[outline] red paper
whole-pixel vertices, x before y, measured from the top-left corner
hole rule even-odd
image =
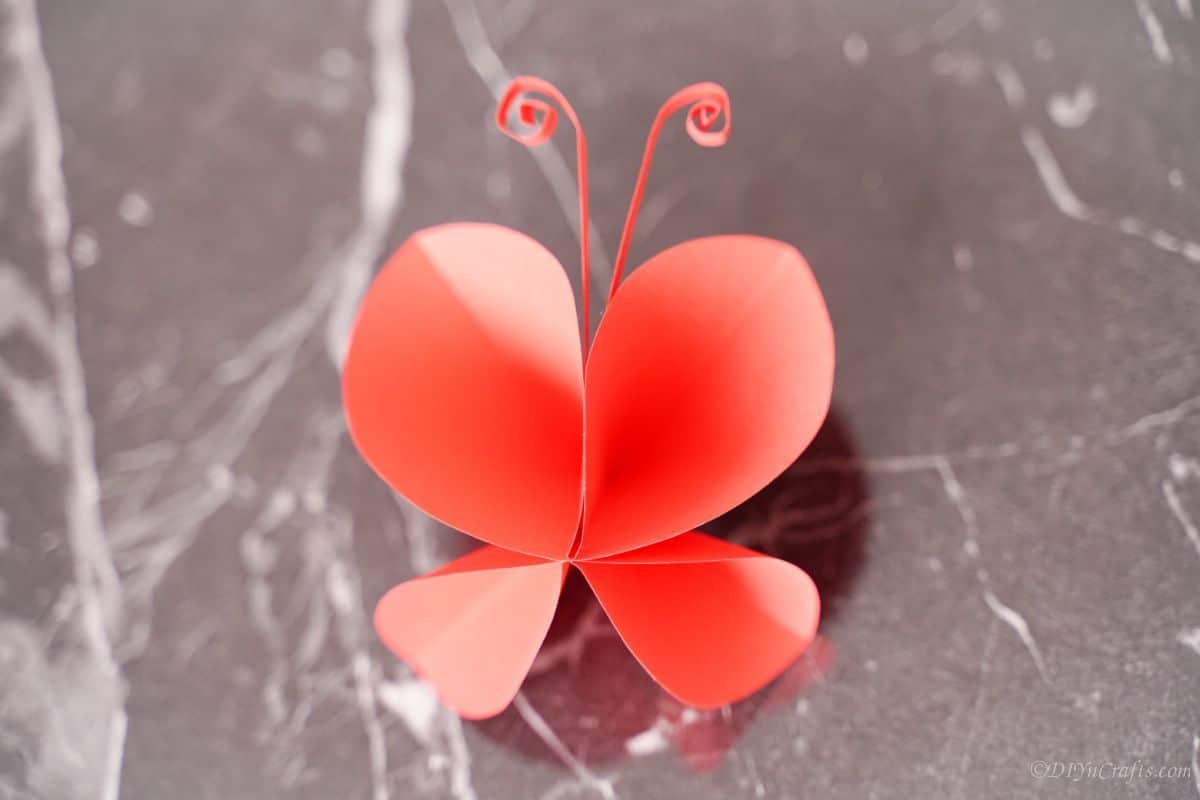
[[[497,546],[547,557],[566,557],[573,541],[580,512],[582,365],[572,292],[562,267],[548,251],[529,237],[501,226],[459,223],[421,230],[405,243],[378,276],[362,302],[343,374],[344,400],[351,434],[365,459],[391,486],[433,517]]]
[[[473,552],[425,576],[393,587],[380,601],[375,612],[375,625],[385,645],[420,673],[433,679],[445,704],[472,718],[492,716],[502,711],[517,692],[549,628],[567,570],[564,562],[544,560],[489,546]]]
[[[745,235],[691,240],[660,253],[636,271],[617,292],[600,325],[588,363],[586,383],[586,510],[580,557],[602,556],[656,542],[706,523],[753,495],[792,463],[816,433],[827,412],[833,377],[832,333],[822,297],[806,262],[793,247],[777,241]]]
[[[713,708],[748,695],[784,670],[813,640],[819,617],[819,596],[810,578],[794,565],[694,531],[635,551],[593,561],[576,562],[621,637],[649,674],[672,695],[695,707]]]
[[[399,249],[372,284],[359,311],[343,376],[344,401],[352,436],[364,457],[395,490],[441,521],[493,545],[393,589],[379,602],[374,621],[384,643],[436,686],[444,702],[466,718],[498,714],[515,695],[549,627],[568,566],[581,569],[623,640],[654,679],[684,703],[708,709],[742,698],[775,677],[811,643],[819,620],[819,598],[810,578],[794,566],[692,530],[749,498],[793,462],[814,436],[829,408],[834,362],[832,329],[819,288],[804,258],[787,243],[751,236],[722,236],[684,242],[650,259],[623,283],[619,283],[655,141],[667,116],[688,105],[688,133],[702,145],[720,145],[728,134],[728,97],[714,84],[698,84],[673,95],[654,122],[618,253],[608,307],[590,349],[582,347],[572,294],[562,266],[546,249],[523,234],[496,225],[461,223],[420,230]],[[558,101],[577,128],[581,205],[586,220],[586,146],[573,111],[556,89],[535,79],[517,79],[501,104],[501,124],[523,91],[538,91]],[[519,120],[541,127],[514,137],[535,145],[554,132],[553,108],[538,99],[517,107]]]

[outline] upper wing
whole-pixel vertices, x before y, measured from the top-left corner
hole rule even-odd
[[[702,708],[712,708],[739,700],[777,676],[809,646],[815,636],[820,614],[819,594],[808,575],[794,565],[694,531],[648,547],[595,561],[577,562],[615,628],[640,663],[663,688],[686,704]]]
[[[579,558],[593,558],[653,543],[696,527],[731,509],[767,484],[799,456],[822,424],[830,402],[834,364],[833,332],[822,295],[805,260],[793,247],[779,241],[749,236],[723,236],[686,241],[653,257],[621,286],[601,321],[587,364],[585,416],[585,513]]]
[[[390,259],[366,294],[359,311],[343,373],[343,395],[350,431],[362,455],[394,489],[435,518],[485,541],[517,551],[554,558],[566,557],[579,524],[582,459],[582,360],[572,291],[561,265],[543,246],[521,233],[495,225],[463,223],[425,229],[413,235]]]
[[[434,572],[396,586],[381,599],[374,614],[375,627],[385,645],[435,687],[444,703],[465,718],[477,719],[496,715],[509,704],[523,681],[551,623],[567,567],[563,562],[547,561],[486,546]]]

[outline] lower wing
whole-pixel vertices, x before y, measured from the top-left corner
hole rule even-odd
[[[815,637],[820,614],[819,593],[809,576],[796,566],[698,532],[691,532],[647,547],[593,561],[577,562],[615,628],[639,662],[664,689],[687,705],[710,709],[744,698],[773,679],[806,650]]]
[[[386,646],[434,686],[443,702],[463,717],[475,720],[500,713],[517,693],[551,624],[565,575],[566,565],[487,545],[438,570],[394,587],[379,601],[374,614],[375,627]]]

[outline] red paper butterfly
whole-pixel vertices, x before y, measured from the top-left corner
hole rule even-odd
[[[384,643],[436,687],[443,701],[466,718],[498,714],[514,697],[546,634],[569,566],[580,569],[629,649],[659,684],[686,704],[708,709],[740,699],[776,676],[811,643],[819,617],[819,598],[811,579],[797,567],[692,530],[751,497],[794,461],[815,435],[829,408],[834,367],[833,331],[819,287],[800,252],[783,242],[751,236],[718,236],[684,242],[653,257],[622,284],[620,280],[657,137],[669,115],[687,106],[686,131],[701,146],[719,146],[729,138],[729,100],[724,88],[710,82],[686,87],[663,104],[651,128],[614,266],[607,310],[588,348],[588,231],[586,141],[573,110],[558,90],[536,77],[514,79],[497,110],[502,131],[529,146],[545,143],[556,127],[555,108],[534,92],[560,105],[575,128],[579,183],[583,324],[578,325],[571,287],[559,262],[538,242],[508,227],[461,222],[418,231],[394,254],[363,298],[343,374],[343,396],[351,434],[363,456],[390,486],[432,516],[489,544],[444,567],[393,588],[378,603],[374,623]],[[521,131],[508,124],[515,103]]]

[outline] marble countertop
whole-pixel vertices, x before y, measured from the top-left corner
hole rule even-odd
[[[664,798],[1186,798],[1200,795],[1200,27],[1192,0],[961,0],[615,4],[402,0],[43,3],[3,0],[0,32],[0,798],[369,798]],[[839,361],[832,416],[809,453],[767,490],[720,521],[716,530],[804,566],[818,581],[827,607],[817,644],[777,681],[747,701],[710,713],[682,709],[640,672],[583,586],[573,580],[548,642],[512,708],[489,722],[461,722],[375,640],[368,614],[386,588],[462,553],[470,543],[398,501],[361,461],[344,432],[336,365],[359,295],[384,256],[414,229],[455,218],[497,221],[533,234],[573,266],[576,227],[569,133],[531,153],[491,127],[496,96],[514,73],[544,75],[570,96],[590,135],[597,285],[606,278],[646,130],[660,101],[687,82],[719,80],[734,98],[733,139],[720,152],[696,149],[673,124],[655,163],[632,262],[690,236],[747,231],[796,243],[815,267],[837,329]]]

